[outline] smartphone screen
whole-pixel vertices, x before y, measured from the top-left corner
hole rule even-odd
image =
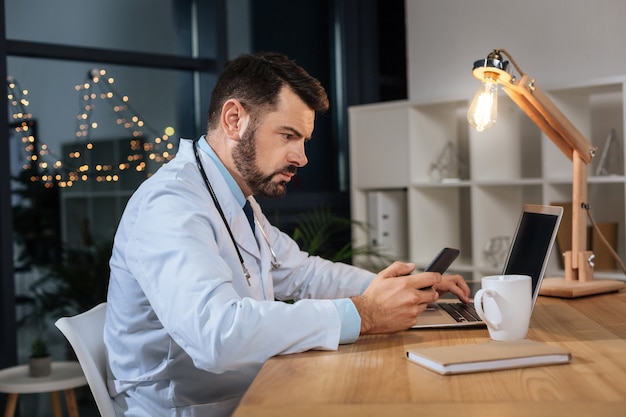
[[[458,256],[460,252],[458,249],[446,247],[440,251],[426,267],[423,272],[437,272],[443,274]],[[431,286],[422,288],[422,290],[427,290],[433,287]]]
[[[460,252],[458,249],[450,248],[446,247],[441,250],[426,267],[424,271],[427,272],[438,272],[443,274],[458,256]]]

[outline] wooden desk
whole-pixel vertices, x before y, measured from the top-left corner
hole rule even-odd
[[[440,376],[405,359],[405,349],[413,347],[485,342],[490,338],[486,329],[409,330],[400,334],[362,337],[356,344],[342,346],[334,352],[316,351],[272,358],[264,366],[235,412],[234,417],[285,416],[454,416],[510,417],[545,416],[626,416],[626,292],[622,292],[568,300],[540,296],[532,316],[528,338],[564,347],[573,353],[571,364],[460,375]]]

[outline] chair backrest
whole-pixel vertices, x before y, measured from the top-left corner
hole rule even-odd
[[[107,362],[103,337],[106,307],[106,303],[102,303],[87,311],[71,317],[63,317],[57,320],[55,324],[68,340],[75,352],[94,398],[99,411],[102,417],[115,417],[113,402],[109,395],[106,383],[107,373]]]

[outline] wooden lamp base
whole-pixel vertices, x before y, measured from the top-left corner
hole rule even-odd
[[[580,281],[573,281],[558,277],[550,277],[543,280],[540,288],[539,295],[563,298],[575,298],[592,295],[614,292],[618,291],[626,287],[626,283],[621,281],[613,280],[602,280]]]

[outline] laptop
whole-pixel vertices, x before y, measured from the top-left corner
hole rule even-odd
[[[532,307],[534,307],[549,259],[563,212],[563,207],[525,204],[523,208],[507,257],[502,274],[513,274],[530,275],[532,282]],[[412,328],[462,327],[485,326],[484,322],[480,319],[473,308],[473,303],[465,304],[458,301],[452,301],[440,300],[439,302],[430,304],[426,310],[418,316],[417,324]]]

